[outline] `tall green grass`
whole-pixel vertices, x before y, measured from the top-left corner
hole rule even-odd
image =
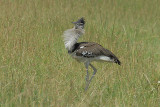
[[[160,1],[158,0],[84,0],[86,1],[78,0],[1,0],[0,3],[0,106],[4,107],[35,106],[47,107],[51,106],[56,107],[93,107],[114,106],[119,107],[138,106],[140,107],[145,106],[151,106],[156,107],[160,106],[160,86],[157,84],[160,79],[160,53]],[[111,63],[93,63],[98,70],[87,92],[84,91],[86,74],[84,65],[73,60],[67,53],[64,46],[62,35],[65,30],[73,27],[72,22],[83,16],[86,20],[85,28],[86,32],[85,35],[81,37],[79,41],[89,41],[96,42],[115,53],[122,63],[122,67]],[[90,75],[92,72],[90,68]]]

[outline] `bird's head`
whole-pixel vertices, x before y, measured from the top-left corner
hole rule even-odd
[[[75,25],[75,29],[84,29],[85,21],[83,17],[81,18],[77,21],[75,22],[71,22]]]

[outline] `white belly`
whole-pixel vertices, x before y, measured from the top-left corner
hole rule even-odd
[[[102,61],[113,62],[114,60],[109,57],[105,56],[100,56],[96,57],[96,59]]]
[[[100,56],[88,58],[87,57],[79,56],[75,55],[75,53],[71,53],[73,54],[70,54],[73,58],[81,62],[86,62],[90,61],[88,62],[97,61],[102,61],[113,62],[114,60],[109,57],[105,56]]]

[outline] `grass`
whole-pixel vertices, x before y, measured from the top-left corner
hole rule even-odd
[[[0,79],[0,107],[7,107],[30,106],[36,106],[47,107],[51,106],[56,107],[97,107],[110,106],[123,107],[134,106],[147,107],[151,106],[156,107],[160,106],[160,86],[157,84],[160,79],[160,68],[159,64],[160,56],[160,11],[160,1],[156,0],[91,0],[84,1],[80,0],[33,0],[1,0],[0,3]],[[65,30],[73,27],[72,22],[83,16],[86,19],[85,34],[79,41],[94,41],[109,49],[118,56],[122,63],[122,67],[111,63],[93,63],[98,70],[98,71],[87,92],[84,91],[85,83],[85,78],[86,72],[83,64],[77,62],[70,57],[64,47],[63,39],[61,36]],[[89,69],[91,74],[93,72]]]

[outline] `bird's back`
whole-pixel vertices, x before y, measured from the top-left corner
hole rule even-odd
[[[79,57],[80,58],[86,58],[90,59],[97,60],[109,61],[114,62],[120,65],[121,63],[115,55],[110,51],[104,48],[100,45],[96,43],[92,42],[79,42],[81,43],[77,43],[74,45],[74,49],[72,51],[74,54],[75,55]]]

